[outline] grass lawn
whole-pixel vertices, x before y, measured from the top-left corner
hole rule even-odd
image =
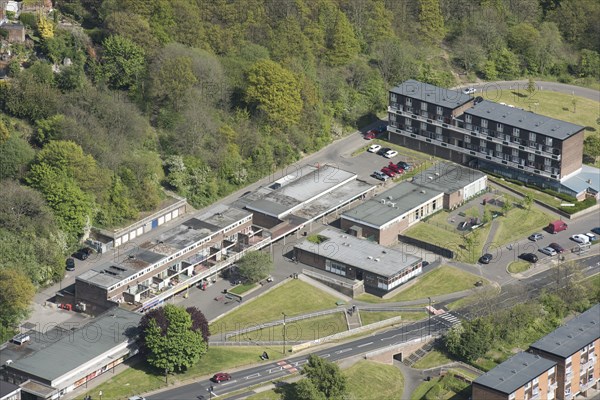
[[[400,316],[402,317],[402,321],[415,321],[420,320],[427,317],[427,312],[411,312],[377,311],[360,311],[360,315],[363,326],[395,317]]]
[[[220,371],[254,363],[260,361],[259,355],[264,351],[268,352],[271,360],[282,358],[281,349],[277,348],[259,346],[253,347],[221,347],[215,346],[210,348],[196,365],[184,373],[169,376],[169,385],[186,380],[190,380],[215,373]],[[138,364],[116,375],[91,391],[77,398],[81,399],[88,394],[96,398],[99,391],[103,391],[103,397],[112,400],[125,399],[131,396],[160,388],[165,386],[165,379],[163,374],[155,375],[151,369],[141,360]]]
[[[528,193],[538,200],[544,203],[553,207],[559,207],[563,200],[543,192],[534,189],[519,185],[503,180],[488,175],[488,179],[493,182],[500,182],[501,184],[512,188],[520,193],[526,194]]]
[[[403,391],[403,386],[404,382],[402,374],[399,369],[393,366],[381,364],[376,362],[363,360],[358,362],[351,367],[343,371],[344,375],[347,377],[348,389],[351,398],[365,400],[390,400],[400,398]]]
[[[345,317],[342,312],[317,317],[298,321],[286,323],[286,339],[290,341],[313,340],[337,333],[346,331],[348,329]],[[233,341],[240,340],[245,341],[249,340],[256,341],[279,341],[283,340],[283,325],[276,326],[250,332],[246,334],[230,338],[229,340]]]
[[[411,395],[411,400],[434,399],[468,400],[471,395],[471,390],[470,385],[463,381],[458,379],[449,373],[447,376],[433,378],[428,382],[424,382],[414,390],[414,391]]]
[[[518,90],[488,90],[484,91],[483,97],[489,100],[513,105],[520,108],[557,119],[585,126],[599,128],[595,120],[599,117],[598,112],[600,105],[597,101],[589,99],[575,96],[576,102],[575,110],[572,103],[573,95],[543,90],[534,93],[530,99],[525,89],[527,84],[523,84]],[[585,130],[586,137],[593,132]]]
[[[234,287],[233,289],[229,290],[229,292],[240,295],[256,287],[258,285],[255,283],[248,283],[244,284],[241,284]]]
[[[496,245],[501,246],[521,239],[530,235],[530,234],[541,230],[554,220],[552,216],[532,206],[530,210],[518,208],[514,208],[510,210],[507,216],[497,218],[499,225],[493,241]]]
[[[528,262],[523,260],[518,260],[510,263],[508,267],[508,271],[511,273],[520,273],[525,271],[529,269],[531,265],[532,264]]]
[[[316,311],[333,308],[336,306],[337,298],[322,291],[309,284],[299,280],[292,280],[250,302],[211,324],[211,332],[214,336],[219,332],[224,332],[236,330],[255,324],[282,319],[282,311],[289,316],[299,315]]]
[[[449,358],[443,353],[437,350],[432,350],[424,357],[412,366],[412,368],[419,369],[427,369],[444,365],[453,362],[453,360]]]
[[[392,297],[387,299],[382,299],[376,296],[369,294],[361,294],[357,299],[363,301],[372,303],[393,302],[421,299],[427,299],[427,297],[452,293],[473,288],[477,281],[483,280],[486,285],[488,281],[480,277],[451,266],[441,266],[418,278],[418,281],[411,286]]]

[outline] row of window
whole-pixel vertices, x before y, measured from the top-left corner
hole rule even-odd
[[[512,136],[516,137],[520,137],[521,132],[519,128],[512,127]],[[467,130],[472,122],[472,116],[468,114],[465,114],[465,122],[467,125]],[[554,140],[550,137],[544,137],[544,144],[547,146],[552,146]],[[496,132],[503,133],[504,131],[504,127],[502,123],[496,123]],[[480,119],[480,127],[488,129],[488,120],[484,119]],[[533,132],[529,132],[529,140],[535,142],[537,135]],[[473,126],[474,130],[479,131],[479,126]]]
[[[330,260],[326,260],[326,271],[342,276],[346,276],[346,266],[343,264]]]

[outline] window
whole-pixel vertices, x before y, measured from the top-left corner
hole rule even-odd
[[[438,106],[436,108],[436,113],[437,115],[441,115],[443,114],[443,110],[442,107]]]
[[[427,129],[427,124],[423,122],[421,122],[421,129],[422,131],[426,131]]]
[[[467,143],[471,143],[471,137],[469,135],[465,135],[464,138],[464,142]]]
[[[428,110],[428,104],[425,102],[421,102],[421,110],[426,111]]]
[[[441,135],[442,133],[442,128],[440,127],[436,127],[436,134]]]
[[[551,164],[551,160],[547,158],[544,158],[544,163],[546,166],[550,166]]]
[[[392,93],[391,96],[391,101],[393,102],[397,102],[397,95],[394,93]]]
[[[410,98],[406,98],[406,105],[408,106],[412,106],[412,99]]]
[[[515,400],[516,394],[515,392],[514,392],[510,394],[508,398],[510,400]]]
[[[519,150],[517,149],[512,149],[512,154],[514,157],[518,157],[519,155]]]
[[[536,161],[535,160],[535,155],[531,153],[529,153],[528,156],[528,160],[532,162]]]
[[[535,143],[536,139],[536,134],[532,132],[529,132],[529,139],[530,141],[534,141]]]
[[[496,151],[498,152],[502,152],[503,150],[503,146],[500,144],[496,144]]]
[[[342,264],[330,260],[326,260],[326,271],[328,271],[335,274],[343,276],[346,276],[346,266]]]
[[[485,119],[481,119],[481,127],[486,128],[488,127],[488,121]]]
[[[503,124],[499,123],[497,123],[497,129],[495,129],[499,132],[503,132]]]
[[[409,118],[405,118],[405,125],[410,126],[412,125],[412,120]]]
[[[434,201],[433,199],[432,206],[432,210],[436,210],[437,203],[437,199],[435,199]]]
[[[470,123],[472,122],[472,118],[471,115],[466,114],[465,117],[465,121],[466,123]]]
[[[546,137],[545,142],[546,146],[552,146],[553,144],[553,139],[548,137]]]
[[[514,135],[516,137],[520,135],[520,129],[516,128],[513,128],[513,137]]]

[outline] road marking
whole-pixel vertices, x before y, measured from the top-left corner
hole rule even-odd
[[[244,379],[252,379],[258,377],[260,377],[260,373],[256,373],[245,377]]]
[[[324,358],[330,357],[330,354],[326,354],[319,357]]]
[[[236,381],[238,380],[234,380],[232,381],[228,381],[224,383],[221,383],[220,386],[223,386],[228,385],[234,383],[238,382]]]
[[[346,348],[348,349],[343,349],[335,352],[335,354],[340,354],[345,352],[350,351],[353,349],[351,348]]]
[[[294,366],[299,366],[304,364],[308,362],[308,360],[302,360],[300,361],[296,362],[295,361]]]
[[[277,372],[282,370],[282,367],[278,367],[270,369],[268,371],[269,375],[270,374],[274,372]]]
[[[359,348],[373,344],[373,342],[369,342],[361,345],[356,346]]]

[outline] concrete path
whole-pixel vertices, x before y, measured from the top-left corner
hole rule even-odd
[[[346,319],[348,327],[348,330],[350,330],[358,328],[362,326],[362,324],[359,311],[358,312],[358,308],[356,311],[348,311],[344,314],[346,314]]]
[[[399,398],[404,399],[410,399],[413,392],[419,386],[424,382],[425,376],[423,371],[411,368],[405,365],[401,361],[394,360],[394,366],[400,369],[403,376],[404,384],[402,396]]]

